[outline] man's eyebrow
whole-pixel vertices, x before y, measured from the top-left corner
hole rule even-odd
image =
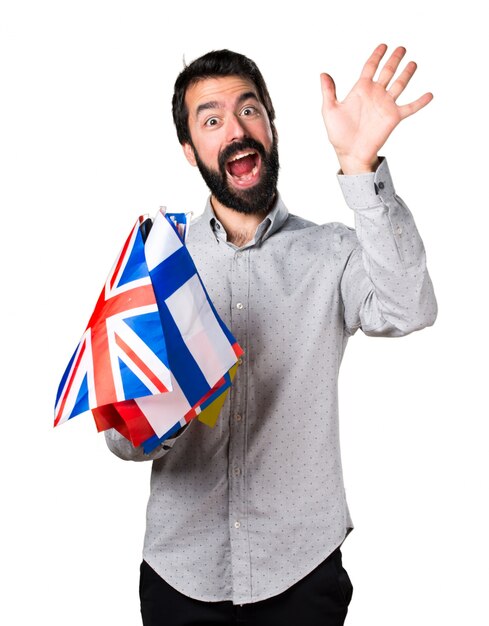
[[[203,103],[198,106],[196,112],[196,116],[200,116],[198,115],[203,111],[211,109],[216,109],[221,107],[220,103],[216,101],[208,101],[210,102]]]
[[[251,91],[244,93],[240,95],[237,101],[238,105],[245,101],[251,99],[253,99],[259,102],[259,99],[255,93]]]

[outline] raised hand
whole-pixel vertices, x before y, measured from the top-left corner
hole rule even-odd
[[[402,105],[397,105],[396,101],[408,84],[417,68],[416,63],[410,61],[400,74],[393,80],[395,74],[407,50],[402,47],[396,48],[380,71],[378,78],[373,80],[388,46],[382,43],[374,51],[365,64],[359,79],[343,102],[337,101],[334,80],[326,73],[321,74],[321,84],[323,96],[322,112],[329,139],[337,154],[343,174],[353,174],[374,171],[378,163],[378,152],[399,122],[418,111],[429,103],[434,96],[430,93],[426,93],[415,101]]]

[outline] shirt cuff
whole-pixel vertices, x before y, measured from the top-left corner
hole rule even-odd
[[[337,177],[347,205],[353,210],[367,209],[377,207],[381,204],[385,203],[388,199],[395,195],[395,191],[386,159],[380,156],[381,161],[376,171],[374,172],[356,175],[348,175],[338,174]]]

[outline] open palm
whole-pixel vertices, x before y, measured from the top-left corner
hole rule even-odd
[[[356,173],[374,170],[377,163],[377,154],[399,122],[427,105],[433,97],[431,93],[427,93],[411,103],[399,106],[396,101],[409,82],[417,68],[414,62],[409,62],[398,77],[392,82],[395,73],[406,51],[403,47],[396,48],[381,70],[377,80],[373,78],[388,47],[384,44],[380,44],[375,50],[365,64],[359,79],[342,103],[337,100],[335,86],[332,78],[327,74],[321,74],[321,82],[323,94],[323,103],[322,112],[329,139],[336,152],[344,173]]]

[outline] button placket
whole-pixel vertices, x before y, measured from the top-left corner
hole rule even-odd
[[[231,553],[234,593],[245,597],[250,594],[249,548],[247,539],[246,496],[245,482],[246,478],[245,466],[246,428],[245,412],[246,408],[246,390],[247,368],[246,358],[248,337],[249,249],[235,252],[232,263],[231,288],[231,330],[244,351],[244,358],[239,359],[240,366],[234,379],[231,400],[231,417],[229,427],[229,450],[228,454],[229,480],[229,523],[231,530]]]

